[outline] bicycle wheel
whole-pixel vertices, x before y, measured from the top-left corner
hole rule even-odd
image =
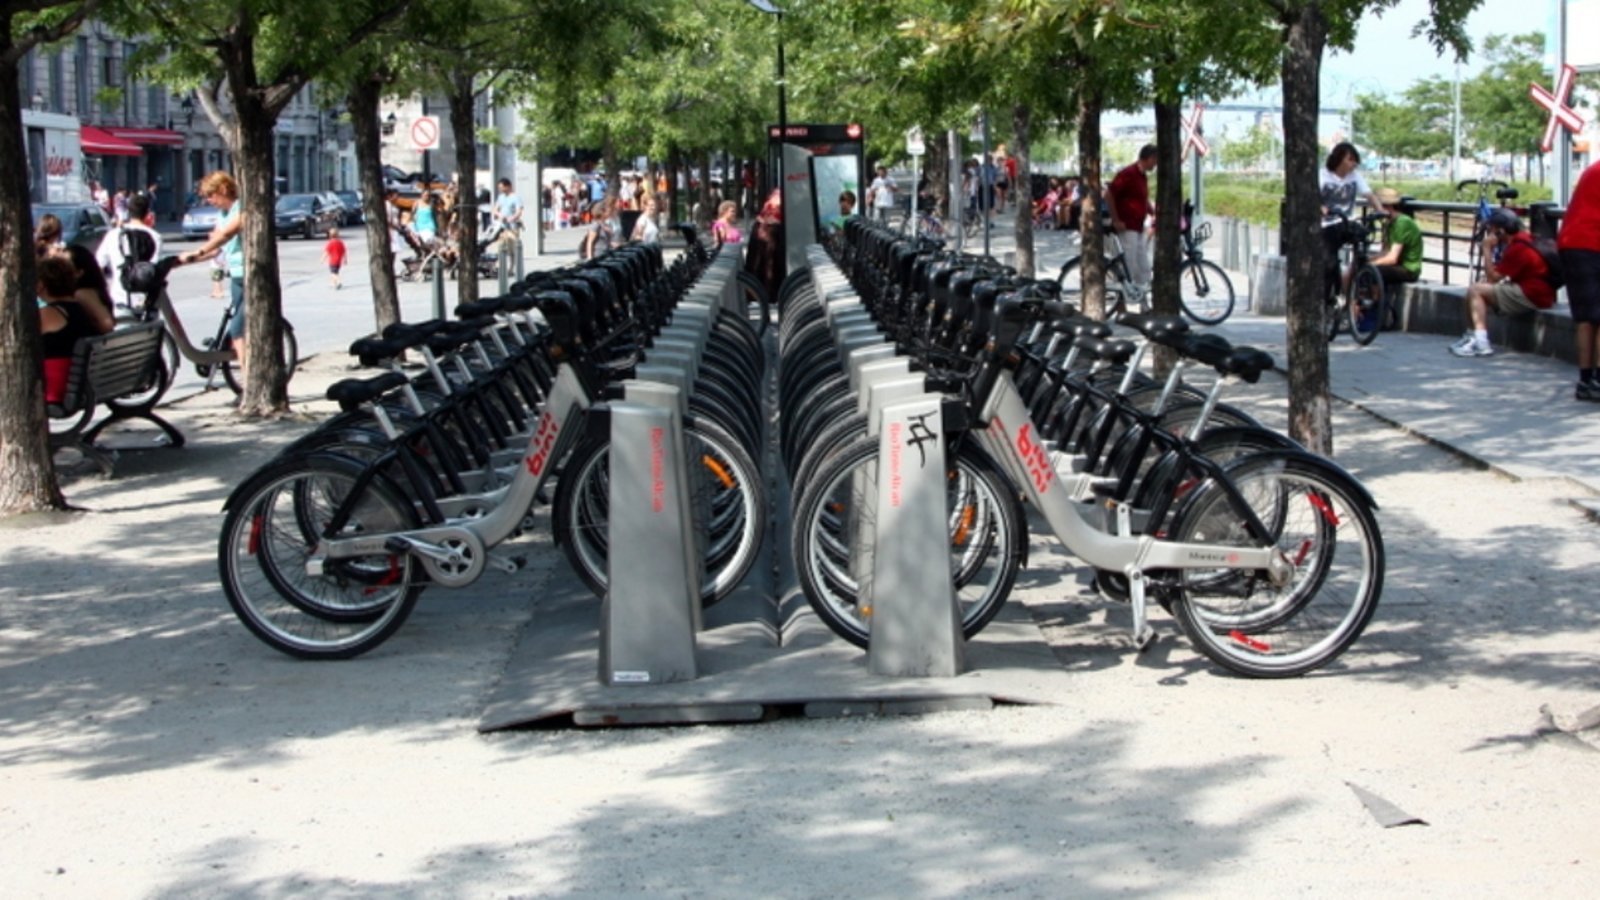
[[[1354,272],[1350,283],[1348,300],[1345,304],[1346,321],[1352,337],[1358,344],[1367,345],[1373,341],[1383,326],[1386,314],[1384,286],[1379,272],[1372,265],[1363,265]]]
[[[1384,579],[1385,556],[1382,538],[1370,504],[1363,491],[1337,469],[1317,459],[1297,455],[1267,454],[1243,457],[1228,466],[1227,475],[1272,536],[1276,551],[1292,570],[1286,582],[1276,586],[1264,571],[1186,569],[1171,573],[1169,600],[1181,627],[1204,655],[1231,672],[1252,677],[1287,677],[1303,674],[1330,663],[1358,639],[1377,607]],[[1216,481],[1210,481],[1196,490],[1176,515],[1168,536],[1177,541],[1224,546],[1255,546],[1233,501]]]
[[[1230,316],[1235,304],[1235,292],[1230,279],[1221,267],[1209,261],[1192,259],[1184,263],[1179,273],[1180,289],[1180,301],[1184,313],[1201,325],[1214,325],[1222,323]]]
[[[732,436],[709,422],[697,420],[685,428],[695,526],[704,540],[701,601],[706,607],[724,598],[741,582],[755,562],[766,531],[766,502],[764,484],[755,463]],[[608,585],[609,529],[609,439],[599,439],[579,447],[564,464],[554,500],[553,523],[555,539],[582,580],[598,596],[604,597]]]
[[[1057,280],[1061,287],[1061,295],[1082,294],[1081,256],[1070,258],[1061,268]]]
[[[219,567],[224,591],[235,614],[257,638],[284,653],[306,659],[350,658],[376,647],[396,631],[409,614],[422,587],[422,576],[409,554],[384,553],[325,562],[321,575],[309,575],[306,564],[337,508],[346,504],[363,466],[339,457],[315,455],[281,462],[246,484],[230,500],[219,543]],[[352,505],[340,536],[370,535],[406,530],[418,524],[410,504],[380,479],[370,482]]]
[[[829,628],[849,642],[865,649],[869,642],[871,609],[860,601],[862,580],[871,574],[853,572],[852,548],[861,540],[870,540],[875,524],[869,513],[868,492],[876,489],[878,438],[864,436],[819,465],[814,479],[794,508],[792,547],[801,585],[811,606]],[[1018,493],[980,450],[964,444],[947,459],[947,520],[950,536],[950,566],[964,637],[972,638],[993,618],[1008,597],[1026,548],[1027,535]]]
[[[299,361],[297,342],[292,326],[284,321],[282,331],[283,356],[289,379],[292,379],[293,373]],[[242,383],[234,361],[220,363],[220,369],[226,383],[235,394],[242,394]]]

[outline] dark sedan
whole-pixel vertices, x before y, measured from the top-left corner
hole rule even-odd
[[[360,224],[364,222],[364,209],[361,193],[353,190],[334,191],[345,206],[345,225]]]
[[[339,223],[340,210],[328,204],[317,194],[287,194],[279,197],[276,204],[274,233],[278,236],[300,235],[308,239],[325,234],[330,227],[336,227]]]

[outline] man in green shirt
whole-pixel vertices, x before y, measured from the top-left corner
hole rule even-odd
[[[1372,260],[1384,283],[1385,291],[1391,298],[1387,308],[1392,321],[1384,323],[1385,328],[1394,328],[1398,320],[1398,285],[1416,282],[1421,274],[1424,248],[1422,232],[1417,222],[1409,213],[1410,205],[1402,202],[1400,194],[1394,188],[1384,187],[1375,192],[1376,198],[1385,206],[1390,220],[1385,230],[1385,248],[1382,254]]]

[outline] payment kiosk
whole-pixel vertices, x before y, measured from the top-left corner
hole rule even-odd
[[[862,212],[868,180],[866,166],[864,129],[858,124],[792,124],[769,126],[769,171],[782,174],[786,265],[790,271],[807,266],[806,248],[816,243],[839,222],[839,195],[845,190],[851,190],[857,197],[856,213]]]

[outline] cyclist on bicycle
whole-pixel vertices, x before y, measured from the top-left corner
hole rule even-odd
[[[1465,297],[1465,312],[1470,324],[1469,330],[1449,349],[1452,354],[1463,357],[1482,357],[1494,355],[1487,333],[1488,311],[1493,310],[1506,317],[1550,308],[1555,302],[1555,292],[1548,280],[1548,266],[1523,229],[1519,218],[1509,208],[1494,209],[1488,221],[1488,233],[1484,240],[1485,280],[1470,286]]]
[[[1345,223],[1354,216],[1355,203],[1358,197],[1365,197],[1372,212],[1384,212],[1386,208],[1365,181],[1359,170],[1360,154],[1351,142],[1340,142],[1333,147],[1326,159],[1324,169],[1320,174],[1320,192],[1322,211],[1322,234],[1326,252],[1325,265],[1328,279],[1330,299],[1335,288],[1340,282],[1338,259],[1340,250],[1353,236],[1353,231]]]

